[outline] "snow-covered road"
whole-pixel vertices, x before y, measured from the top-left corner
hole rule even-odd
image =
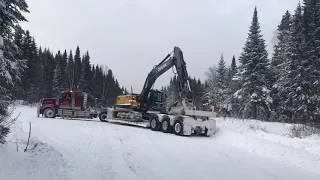
[[[188,179],[193,180],[233,179],[254,180],[273,180],[277,179],[284,180],[319,180],[320,175],[313,172],[304,170],[248,151],[237,148],[220,139],[219,132],[216,136],[210,137],[182,137],[158,132],[154,132],[149,129],[101,122],[97,120],[73,120],[36,118],[36,109],[27,107],[20,107],[23,130],[28,131],[28,123],[32,121],[32,136],[51,147],[56,151],[60,153],[64,163],[59,167],[53,168],[51,174],[55,172],[55,176],[44,174],[41,179],[53,179],[100,180],[129,180],[139,180],[143,179],[150,180],[184,180]],[[33,174],[28,174],[22,179],[35,179],[37,173],[42,173],[33,169]],[[50,164],[62,162],[60,161],[50,161],[45,168],[50,172]],[[8,175],[0,170],[0,176],[9,177],[15,177]]]

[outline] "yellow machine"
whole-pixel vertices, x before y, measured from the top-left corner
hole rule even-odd
[[[137,101],[136,101],[138,94],[129,94],[125,95],[120,95],[117,97],[116,106],[122,108],[128,108],[132,109],[133,108],[137,108]]]

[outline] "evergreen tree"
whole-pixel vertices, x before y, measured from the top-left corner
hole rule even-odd
[[[79,84],[80,90],[84,91],[88,93],[91,93],[91,81],[90,83],[91,77],[91,72],[90,57],[88,52],[85,52],[87,53],[83,56],[82,63],[82,68],[80,80]]]
[[[305,58],[304,68],[309,72],[306,78],[308,84],[306,89],[309,93],[310,102],[308,106],[308,111],[310,112],[308,120],[309,118],[315,121],[320,118],[320,89],[319,87],[320,83],[319,79],[320,79],[320,0],[304,0],[303,15],[303,31],[305,39],[305,47],[306,45],[305,53],[306,57]],[[317,121],[320,123],[320,120]]]
[[[62,56],[61,61],[61,73],[63,76],[63,84],[65,84],[65,87],[68,87],[68,77],[67,79],[68,75],[68,58],[67,51],[65,50]]]
[[[75,69],[73,58],[72,51],[70,50],[67,62],[67,73],[68,83],[68,87],[69,89],[73,89],[74,81],[74,67]]]
[[[28,98],[29,90],[31,89],[31,85],[33,73],[33,64],[32,59],[31,44],[32,39],[30,35],[30,32],[27,30],[24,37],[23,38],[22,44],[21,46],[22,54],[26,61],[26,65],[27,65],[22,75],[21,80],[21,84],[23,91],[23,100],[31,100],[29,99]]]
[[[53,80],[55,72],[54,71],[56,68],[56,64],[52,53],[49,49],[45,49],[43,53],[42,54],[41,61],[43,64],[43,84],[44,88],[43,97],[52,97],[54,96],[53,91]]]
[[[316,68],[313,60],[314,56],[309,53],[313,51],[309,43],[310,43],[310,34],[306,33],[305,24],[305,18],[303,17],[302,8],[299,2],[293,18],[289,42],[289,51],[288,56],[283,67],[284,67],[280,74],[280,76],[278,84],[279,94],[283,99],[280,104],[280,108],[285,116],[285,120],[291,122],[309,122],[314,119],[314,117],[319,99],[315,96],[317,96],[317,88],[315,81]]]
[[[16,82],[20,80],[21,75],[21,71],[25,68],[25,61],[19,58],[19,52],[20,50],[15,43],[13,39],[14,35],[14,31],[17,30],[16,24],[22,21],[27,21],[26,19],[22,14],[22,12],[29,12],[27,3],[24,0],[16,1],[0,0],[0,142],[1,144],[5,143],[5,137],[10,131],[9,125],[8,121],[10,117],[10,113],[8,111],[8,107],[10,103],[11,95],[9,91],[10,88],[14,87]]]
[[[178,84],[177,78],[175,75],[174,77],[170,79],[170,83],[168,87],[167,88],[166,101],[165,108],[166,106],[167,110],[170,110],[171,106],[173,106],[175,104],[179,97],[178,86],[177,82]]]
[[[257,9],[255,6],[252,22],[250,27],[249,34],[242,53],[240,57],[240,73],[241,89],[235,93],[239,97],[241,105],[244,109],[242,111],[246,118],[263,119],[267,119],[270,114],[270,109],[271,99],[269,96],[269,88],[270,84],[268,84],[269,69],[269,65],[268,54],[266,48],[265,41],[261,33],[260,26],[258,20],[258,16]]]
[[[229,71],[229,80],[231,83],[232,78],[236,75],[237,71],[237,68],[235,56],[233,55],[232,61],[231,64]]]
[[[278,74],[281,69],[282,68],[278,68],[278,64],[279,65],[284,61],[287,56],[289,48],[288,40],[289,40],[291,24],[292,24],[291,15],[289,11],[285,11],[287,12],[282,16],[282,18],[281,22],[277,29],[277,43],[274,47],[274,52],[271,64],[274,67],[272,68],[277,68],[276,71],[277,71],[276,74]]]
[[[64,67],[62,66],[63,62],[63,59],[61,54],[59,50],[55,57],[56,66],[55,66],[53,79],[52,82],[53,86],[52,91],[53,91],[53,95],[56,96],[62,91],[66,90],[66,85],[65,83],[63,71]]]
[[[215,71],[211,73],[208,77],[209,88],[206,91],[208,92],[205,94],[209,95],[210,101],[217,107],[218,111],[219,114],[223,113],[230,106],[232,94],[231,95],[231,90],[229,85],[230,81],[229,82],[230,76],[230,70],[229,72],[226,66],[226,63],[222,54],[221,55],[217,69],[215,70],[212,69],[211,71]]]
[[[271,90],[271,94],[273,101],[273,105],[272,109],[277,115],[276,119],[281,120],[279,121],[285,120],[280,118],[283,111],[279,108],[280,102],[285,99],[282,99],[283,96],[279,94],[279,89],[278,91],[279,86],[278,84],[280,76],[284,73],[285,67],[283,67],[287,64],[288,58],[290,51],[290,46],[289,42],[291,30],[292,20],[291,15],[288,10],[282,17],[281,23],[278,27],[277,32],[277,42],[274,47],[274,52],[273,57],[271,63],[271,68],[273,77],[272,82],[273,86]]]
[[[215,85],[217,82],[217,67],[215,66],[211,66],[213,67],[209,67],[207,72],[205,73],[206,75],[205,87],[206,91],[203,97],[208,103],[212,105],[217,106],[216,95],[217,94],[216,90]]]
[[[14,44],[16,44],[19,49],[15,55],[15,58],[18,59],[23,59],[23,53],[21,49],[23,42],[23,38],[25,34],[25,31],[21,28],[19,24],[18,23],[15,27],[14,36]],[[23,93],[24,91],[22,85],[21,86],[22,82],[20,80],[14,79],[12,80],[15,85],[15,87],[10,87],[10,90],[13,98],[18,99],[23,99]],[[20,78],[23,79],[23,77]],[[23,72],[21,75],[22,76]]]
[[[77,46],[76,51],[75,58],[74,56],[75,66],[75,72],[74,79],[75,89],[77,90],[79,87],[79,83],[81,75],[82,68],[81,61],[80,49],[79,46]]]
[[[31,39],[31,41],[29,53],[30,57],[27,58],[28,61],[30,61],[31,65],[29,68],[29,89],[25,90],[27,91],[27,98],[29,102],[38,102],[40,93],[39,94],[40,80],[41,80],[40,73],[41,68],[40,64],[40,60],[39,58],[37,45],[33,36]]]

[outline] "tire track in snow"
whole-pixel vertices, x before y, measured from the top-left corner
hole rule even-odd
[[[50,127],[51,131],[41,132],[43,131],[38,132],[39,136],[46,140],[49,143],[54,145],[65,157],[68,160],[69,166],[68,166],[70,174],[75,178],[72,179],[114,179],[114,174],[111,161],[112,157],[112,151],[111,146],[108,139],[105,139],[99,135],[105,133],[105,129],[101,126],[89,126],[85,129],[82,128],[82,124],[78,131],[71,131],[62,127],[64,124],[57,123],[54,128]],[[41,124],[42,128],[47,124]],[[45,128],[46,130],[49,128]]]
[[[117,140],[120,143],[119,146],[121,150],[121,157],[123,161],[123,162],[129,171],[130,172],[139,179],[143,179],[147,180],[151,177],[156,180],[157,179],[164,179],[164,177],[159,174],[160,173],[152,169],[150,169],[150,165],[148,165],[142,162],[136,157],[137,155],[135,151],[138,148],[131,146],[131,142],[136,140],[131,137],[125,134],[124,133],[124,136],[119,135],[117,135],[122,137],[119,137],[114,136],[113,138]]]

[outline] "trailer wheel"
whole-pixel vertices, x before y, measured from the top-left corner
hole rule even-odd
[[[54,110],[51,108],[47,108],[44,110],[44,114],[45,118],[55,118],[56,115]]]
[[[172,131],[172,126],[170,124],[170,119],[168,118],[166,118],[162,120],[161,125],[161,131],[165,133],[171,133]]]
[[[174,123],[173,128],[173,132],[177,135],[181,135],[179,136],[183,135],[183,122],[182,124],[181,120],[176,120]]]
[[[152,131],[159,131],[161,127],[160,128],[160,123],[158,119],[158,116],[156,115],[152,115],[149,122],[150,122],[150,127]]]
[[[105,122],[107,121],[107,112],[101,112],[99,115],[99,117],[100,121]]]

